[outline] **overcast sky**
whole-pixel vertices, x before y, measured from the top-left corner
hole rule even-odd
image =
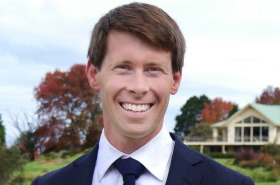
[[[165,123],[169,130],[173,131],[176,115],[180,114],[180,109],[189,97],[204,94],[213,99],[219,97],[227,101],[231,101],[238,104],[240,108],[254,101],[268,85],[280,87],[280,1],[275,0],[148,0],[146,2],[159,6],[163,9],[177,21],[186,39],[187,45],[187,50],[183,72],[183,78],[179,92],[172,97],[166,116]],[[7,134],[7,142],[11,143],[17,136],[17,132],[11,124],[10,115],[18,114],[24,110],[30,115],[34,114],[36,107],[33,90],[38,85],[46,73],[59,69],[64,71],[69,69],[74,64],[80,63],[86,64],[87,59],[86,55],[92,28],[99,18],[113,7],[131,2],[126,0],[81,0],[77,1],[65,0],[0,0],[0,110]]]

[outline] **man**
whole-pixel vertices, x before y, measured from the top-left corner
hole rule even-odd
[[[201,154],[190,149],[186,146],[173,134],[169,134],[163,123],[170,96],[177,93],[182,76],[182,70],[185,48],[184,38],[175,21],[162,10],[152,5],[141,3],[133,3],[113,9],[101,18],[94,28],[92,35],[88,53],[89,60],[86,71],[91,88],[99,94],[102,102],[104,127],[100,140],[93,150],[61,169],[49,173],[41,177],[36,178],[31,184],[36,185],[119,185],[123,184],[152,185],[251,185],[255,184],[251,179],[223,166]]]

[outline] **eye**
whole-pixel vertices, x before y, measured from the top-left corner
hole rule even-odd
[[[119,65],[114,68],[114,69],[116,72],[123,73],[127,73],[131,71],[132,70],[130,66],[128,65]]]
[[[145,71],[150,74],[154,75],[163,73],[163,70],[159,67],[148,67],[148,69],[147,67]]]

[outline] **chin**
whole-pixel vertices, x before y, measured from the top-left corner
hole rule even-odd
[[[153,137],[152,134],[153,136],[153,131],[155,130],[150,130],[136,129],[132,129],[134,130],[130,130],[126,132],[127,137],[135,139],[139,139],[147,137]]]

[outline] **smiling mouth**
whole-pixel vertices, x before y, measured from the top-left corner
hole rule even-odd
[[[138,112],[145,112],[149,110],[152,106],[152,104],[145,104],[139,105],[126,103],[122,103],[120,104],[123,109],[127,111]]]

